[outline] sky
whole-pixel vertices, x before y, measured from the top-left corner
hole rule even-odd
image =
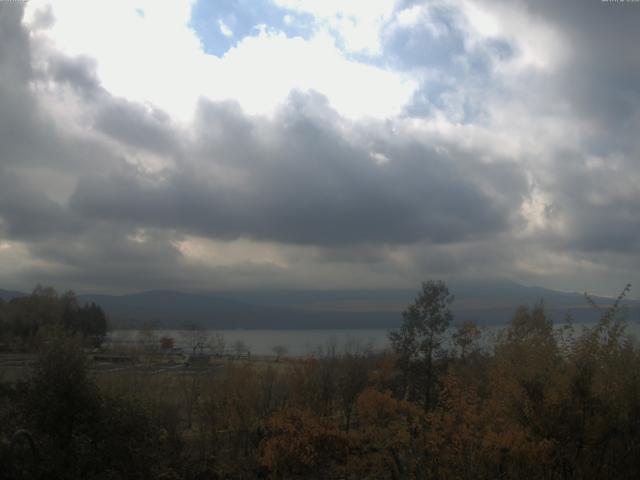
[[[505,279],[562,290],[615,295],[630,281],[632,297],[640,299],[640,2],[502,0],[322,0],[178,0],[32,1],[27,3],[0,1],[0,288],[29,289],[38,282],[81,292],[121,293],[160,288],[185,290],[412,288],[429,279]]]

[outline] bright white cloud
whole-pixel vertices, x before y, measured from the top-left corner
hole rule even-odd
[[[199,97],[203,96],[215,100],[236,100],[250,114],[271,114],[293,89],[314,90],[328,97],[331,105],[347,117],[371,116],[381,118],[397,114],[410,99],[417,84],[400,75],[347,59],[328,35],[320,34],[311,39],[289,38],[264,26],[257,36],[246,38],[222,58],[206,54],[198,38],[188,26],[192,1],[160,2],[146,0],[106,2],[70,2],[65,0],[51,4],[56,21],[52,28],[38,33],[67,55],[83,55],[96,59],[98,76],[104,87],[113,94],[135,101],[150,103],[169,112],[174,118],[186,122],[190,121]],[[27,18],[33,17],[34,12],[43,7],[44,2],[30,2]],[[227,25],[219,24],[224,34],[233,34]]]
[[[84,55],[96,60],[98,76],[104,87],[112,93],[133,100],[152,103],[167,110],[179,118],[186,119],[190,117],[198,92],[198,78],[207,67],[211,60],[202,54],[200,40],[186,26],[190,16],[191,1],[154,2],[149,0],[96,2],[92,1],[79,2],[63,0],[50,4],[56,20],[52,27],[40,34],[64,53],[70,55]],[[27,19],[46,3],[35,1],[28,4]],[[143,11],[145,16],[138,15],[138,10]]]
[[[289,38],[284,35],[264,30],[259,36],[245,38],[238,46],[227,53],[215,71],[215,88],[207,88],[207,96],[213,99],[232,98],[237,99],[247,112],[254,114],[272,112],[288,95],[292,90],[313,90],[327,96],[331,105],[344,115],[351,118],[366,116],[383,118],[397,114],[409,100],[417,85],[409,78],[371,66],[347,60],[329,37],[317,36],[308,41],[301,38]]]

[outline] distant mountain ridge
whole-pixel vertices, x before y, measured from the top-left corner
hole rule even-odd
[[[295,290],[255,290],[193,293],[170,290],[154,290],[122,295],[86,294],[77,296],[81,303],[94,302],[102,306],[114,328],[136,328],[149,321],[158,328],[179,328],[189,324],[197,324],[205,328],[278,329],[395,328],[401,323],[401,311],[416,297],[417,290],[399,289],[379,290],[345,290],[327,291]],[[532,305],[542,300],[548,313],[555,322],[562,321],[569,312],[576,322],[594,321],[600,313],[589,305],[582,294],[556,291],[539,287],[528,287],[509,281],[487,281],[482,282],[450,282],[450,290],[456,296],[453,305],[454,321],[473,320],[482,325],[508,323],[518,305]],[[631,321],[640,319],[640,300],[625,300]],[[0,290],[0,297],[6,300],[26,294],[20,292]],[[615,299],[603,297],[593,297],[596,302],[604,306],[612,303]]]
[[[8,301],[13,298],[20,297],[28,295],[28,294],[22,292],[9,290],[0,289],[0,299],[5,300],[3,301]]]

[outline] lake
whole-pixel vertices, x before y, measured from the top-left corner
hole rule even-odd
[[[222,334],[227,350],[232,350],[236,342],[241,341],[253,355],[274,355],[274,347],[281,346],[285,348],[288,355],[301,356],[317,353],[320,348],[325,348],[331,344],[336,345],[338,351],[343,351],[347,346],[356,344],[361,347],[367,346],[376,351],[381,351],[389,346],[388,329],[292,329],[286,330],[225,329],[196,331],[196,335],[212,337],[216,334]],[[176,347],[187,347],[189,343],[189,337],[194,335],[194,331],[182,330],[157,330],[151,333],[155,338],[156,344],[160,337],[172,337]],[[137,344],[141,338],[142,332],[138,330],[115,330],[108,333],[107,342]],[[486,326],[481,328],[483,334],[480,342],[486,346],[490,344],[492,339],[503,326]],[[640,324],[636,322],[628,322],[627,331],[640,339]],[[575,324],[575,333],[580,334],[583,328],[594,324]],[[563,324],[555,324],[559,327]]]
[[[274,355],[274,346],[285,346],[288,355],[302,356],[315,353],[321,348],[325,348],[331,343],[336,344],[339,351],[343,350],[346,345],[356,343],[361,346],[366,345],[377,351],[384,349],[388,345],[387,334],[388,330],[378,329],[292,330],[249,330],[235,329],[231,330],[215,330],[198,332],[197,335],[211,336],[222,334],[227,349],[233,349],[233,345],[238,341],[242,341],[253,355]],[[156,337],[170,337],[174,339],[176,347],[187,347],[189,337],[194,335],[194,331],[180,330],[157,330],[152,334]],[[108,333],[107,342],[124,343],[137,342],[141,337],[142,333],[137,330],[115,330]]]

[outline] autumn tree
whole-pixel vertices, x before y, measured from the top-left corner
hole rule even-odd
[[[611,305],[602,309],[587,295],[589,303],[600,311],[600,319],[596,324],[583,330],[583,334],[576,338],[566,364],[566,390],[560,414],[554,416],[553,431],[561,434],[558,439],[560,458],[564,470],[576,477],[591,478],[630,478],[640,467],[640,380],[637,373],[640,366],[640,350],[636,341],[626,333],[626,310],[622,301],[631,288],[628,284]]]
[[[397,399],[389,391],[381,392],[373,388],[367,388],[357,397],[356,406],[358,428],[349,433],[350,456],[348,460],[347,470],[353,478],[399,479],[410,478],[425,478],[424,466],[425,450],[424,436],[426,421],[423,409],[413,402]]]
[[[344,418],[344,426],[346,433],[350,430],[352,418],[357,398],[367,385],[368,381],[369,360],[371,356],[371,351],[370,346],[363,345],[355,340],[350,340],[347,344],[340,358],[339,363],[337,386],[340,408]]]
[[[403,322],[400,328],[389,333],[389,338],[393,349],[399,356],[401,367],[407,379],[407,385],[410,390],[410,396],[418,396],[422,398],[423,407],[426,411],[432,406],[435,380],[435,369],[434,362],[441,353],[444,334],[451,322],[453,317],[449,307],[454,298],[444,281],[429,281],[422,284],[422,290],[411,305],[402,313]]]
[[[332,418],[320,416],[308,409],[288,408],[277,413],[267,420],[264,425],[266,435],[260,445],[260,462],[272,473],[274,478],[303,478],[318,479],[345,478],[338,473],[347,460],[348,446],[346,435]]]
[[[439,405],[431,411],[428,417],[429,427],[425,435],[425,446],[426,450],[428,478],[448,478],[473,479],[490,477],[491,472],[483,472],[481,467],[483,458],[486,453],[483,449],[483,437],[486,433],[482,412],[482,403],[476,386],[467,382],[450,371],[442,380]]]

